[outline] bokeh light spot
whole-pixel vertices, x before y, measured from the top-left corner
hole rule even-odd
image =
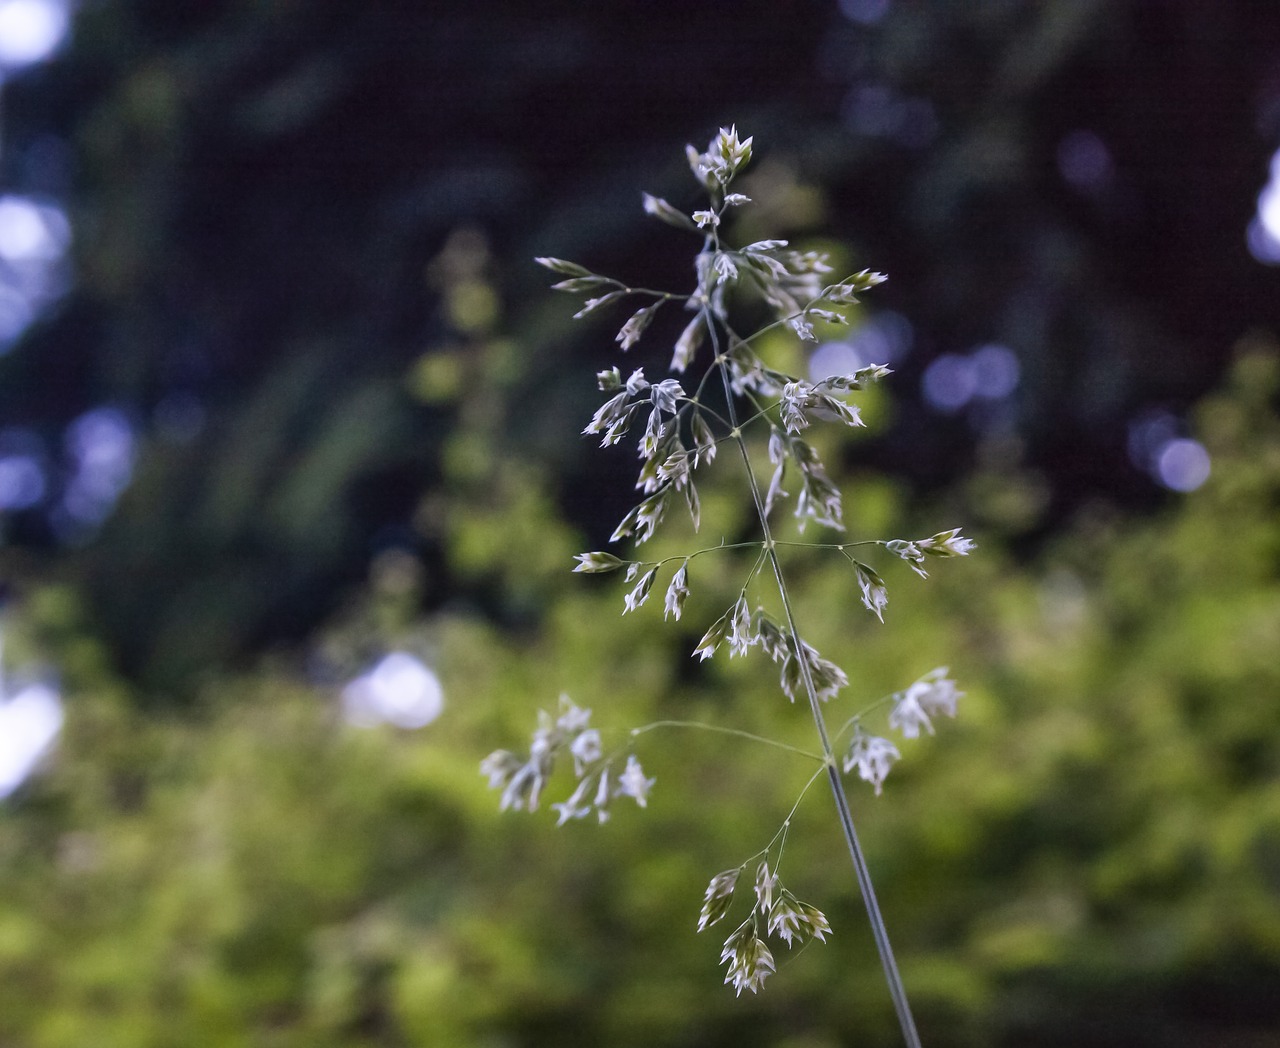
[[[857,86],[849,91],[843,103],[843,117],[847,126],[859,135],[892,139],[912,148],[921,148],[929,144],[937,135],[939,123],[935,106],[927,98],[901,96],[891,85],[874,83]]]
[[[383,722],[407,729],[421,728],[435,720],[444,709],[443,690],[437,675],[414,656],[404,652],[392,652],[383,658],[372,670],[349,683],[343,691],[342,697],[345,716],[350,723],[362,727],[371,727]]]
[[[948,413],[957,412],[970,402],[977,391],[977,377],[970,359],[956,354],[944,354],[932,362],[926,369],[922,378],[922,390],[925,398],[935,409]]]
[[[849,341],[834,341],[821,344],[812,354],[808,363],[810,381],[818,382],[826,378],[851,374],[867,364],[858,349]]]
[[[926,369],[922,378],[922,393],[926,401],[937,410],[946,413],[956,413],[974,401],[998,402],[1010,396],[1017,388],[1020,378],[1020,364],[1016,353],[1004,344],[990,343],[978,347],[968,354],[947,353],[936,358]]]
[[[0,282],[0,353],[6,352],[22,332],[30,325],[35,315],[29,299],[13,288]]]
[[[0,457],[0,511],[7,511],[27,509],[39,503],[45,496],[47,485],[44,473],[37,461],[29,455],[16,454]]]
[[[0,798],[7,797],[25,781],[42,757],[49,751],[61,728],[64,717],[60,697],[54,689],[44,684],[32,684],[24,688],[7,701],[0,695]]]
[[[62,42],[68,31],[70,20],[69,5],[63,0],[0,0],[0,66],[15,68],[36,63],[50,56]]]
[[[1209,477],[1211,470],[1211,460],[1208,452],[1200,442],[1187,438],[1179,438],[1167,442],[1157,453],[1155,461],[1156,478],[1166,487],[1177,492],[1191,492],[1200,487]]]
[[[70,242],[70,223],[61,208],[9,193],[0,197],[0,353],[8,350],[39,314],[42,308],[65,289],[66,275],[61,264]]]
[[[1017,387],[1020,377],[1020,365],[1016,354],[1006,346],[998,344],[989,344],[978,348],[972,355],[971,364],[975,386],[975,396],[992,400],[1002,399],[1012,394]]]
[[[73,519],[83,524],[97,524],[104,520],[130,482],[134,466],[135,444],[133,429],[123,413],[114,408],[99,407],[82,414],[67,427],[65,440],[68,453],[73,461],[73,471],[63,498],[64,508]]]
[[[1280,265],[1280,151],[1273,155],[1270,167],[1270,179],[1258,196],[1256,213],[1246,229],[1246,241],[1248,249],[1255,260],[1268,265]]]
[[[0,197],[0,257],[12,263],[31,261],[54,261],[62,257],[70,241],[70,224],[65,214],[60,208],[24,197],[10,194]]]
[[[1257,216],[1268,235],[1274,239],[1280,240],[1280,187],[1277,183],[1273,174],[1272,180],[1260,194],[1258,199]]]
[[[815,382],[834,375],[844,375],[873,364],[892,366],[909,353],[913,337],[913,328],[906,318],[894,311],[883,311],[873,315],[845,339],[824,343],[816,349],[810,358],[808,367],[810,379]]]
[[[857,24],[870,25],[880,21],[887,13],[890,7],[890,0],[839,0],[839,8],[844,17]]]
[[[1089,130],[1077,130],[1066,135],[1059,143],[1057,151],[1057,160],[1060,173],[1066,182],[1082,192],[1095,193],[1106,188],[1112,179],[1113,165],[1109,150],[1099,136]]]
[[[37,209],[31,202],[19,197],[6,196],[0,198],[0,257],[12,262],[38,256],[46,249],[47,235]]]

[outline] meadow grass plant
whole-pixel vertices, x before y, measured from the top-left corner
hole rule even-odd
[[[886,277],[866,269],[832,282],[829,256],[770,238],[733,248],[724,235],[734,212],[752,201],[730,187],[752,157],[752,139],[721,128],[705,152],[687,146],[688,166],[707,194],[707,207],[687,213],[660,198],[645,193],[643,209],[657,219],[698,238],[693,291],[673,292],[634,287],[563,259],[544,257],[536,261],[562,278],[553,289],[583,297],[578,319],[627,303],[633,309],[615,336],[623,353],[636,346],[663,310],[689,314],[674,344],[667,377],[652,379],[639,367],[625,377],[617,365],[598,372],[597,385],[607,398],[584,429],[605,447],[636,439],[640,465],[635,486],[640,496],[610,536],[626,556],[598,550],[577,555],[576,572],[625,574],[624,614],[638,610],[663,585],[663,617],[681,620],[699,558],[742,554],[750,565],[733,602],[710,624],[692,654],[702,661],[722,652],[733,658],[758,649],[775,665],[783,695],[807,707],[816,733],[817,749],[805,750],[728,726],[667,720],[632,729],[622,747],[607,749],[587,710],[562,697],[556,715],[542,711],[527,754],[498,749],[481,764],[504,809],[535,810],[558,760],[572,764],[575,786],[565,800],[551,804],[560,824],[594,815],[603,823],[619,798],[644,806],[655,781],[646,775],[635,751],[641,737],[658,728],[692,728],[736,735],[813,761],[816,769],[772,840],[737,866],[714,875],[705,889],[697,923],[699,933],[725,919],[739,897],[750,910],[726,937],[721,956],[733,989],[757,992],[775,969],[774,950],[824,940],[833,931],[822,911],[792,894],[778,875],[792,818],[811,785],[826,778],[906,1044],[920,1043],[845,791],[844,776],[854,773],[879,793],[900,751],[888,735],[871,731],[873,713],[906,740],[934,731],[936,717],[954,717],[962,694],[942,667],[849,717],[832,733],[825,710],[850,683],[846,672],[807,641],[796,618],[783,561],[789,548],[822,549],[847,566],[863,607],[883,623],[889,589],[871,559],[898,559],[924,578],[934,562],[968,555],[974,545],[955,528],[921,539],[804,540],[806,524],[844,538],[843,496],[805,432],[815,425],[864,426],[854,394],[891,373],[879,363],[846,374],[800,377],[775,368],[761,350],[762,337],[782,331],[803,343],[816,343],[818,330],[849,323],[849,310]],[[673,510],[683,506],[696,532],[703,522],[696,481],[724,449],[738,460],[757,523],[756,536],[647,561],[639,552]],[[797,539],[779,538],[779,516],[789,501]],[[766,482],[757,468],[761,442],[772,472]],[[737,317],[763,317],[747,335]]]

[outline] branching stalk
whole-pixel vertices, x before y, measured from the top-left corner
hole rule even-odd
[[[861,714],[847,720],[835,739],[853,728],[839,763],[821,707],[849,682],[846,673],[802,640],[778,550],[799,544],[837,554],[848,566],[866,609],[882,621],[889,592],[877,570],[848,552],[857,546],[900,559],[923,578],[933,560],[966,556],[973,545],[955,529],[917,540],[867,540],[842,543],[797,543],[776,540],[769,522],[788,466],[798,472],[802,487],[794,503],[797,518],[842,531],[842,495],[803,433],[817,420],[863,426],[858,407],[845,398],[890,373],[883,364],[809,381],[775,370],[751,345],[763,333],[786,326],[801,340],[816,341],[813,324],[848,322],[839,311],[885,278],[866,269],[822,288],[818,274],[832,272],[824,253],[790,250],[784,240],[761,240],[736,249],[723,245],[718,230],[726,210],[751,201],[727,187],[751,156],[751,142],[724,128],[705,153],[687,148],[691,169],[708,193],[711,208],[687,215],[661,199],[645,195],[645,211],[680,230],[703,234],[695,291],[687,296],[635,288],[558,258],[537,261],[563,278],[554,289],[588,297],[577,318],[631,296],[654,300],[634,311],[615,336],[624,352],[640,339],[659,307],[682,300],[695,312],[676,341],[669,370],[682,375],[708,340],[714,356],[690,394],[676,377],[653,381],[638,367],[625,379],[617,366],[597,374],[597,386],[608,396],[584,430],[611,447],[643,423],[637,485],[644,495],[615,528],[611,543],[629,537],[637,547],[652,537],[672,504],[684,501],[696,531],[702,514],[693,471],[712,462],[721,443],[732,441],[740,452],[762,540],[728,543],[650,561],[623,558],[603,550],[578,554],[575,572],[602,573],[626,570],[625,612],[635,611],[650,599],[658,573],[674,563],[663,600],[663,616],[680,620],[690,588],[688,563],[705,552],[754,547],[758,553],[731,607],[712,623],[692,654],[704,660],[723,647],[736,657],[757,646],[781,667],[781,689],[793,702],[803,690],[819,741],[820,754],[729,727],[663,720],[631,731],[626,751],[605,752],[587,711],[562,698],[559,715],[541,714],[527,757],[501,749],[489,755],[480,767],[509,809],[534,809],[557,758],[572,761],[577,786],[567,800],[552,805],[562,823],[595,815],[604,822],[618,797],[644,807],[652,781],[629,746],[657,726],[698,727],[769,745],[819,764],[773,839],[744,862],[711,877],[698,915],[698,932],[720,922],[730,910],[741,878],[752,910],[725,941],[721,959],[734,990],[757,992],[777,967],[770,944],[799,948],[832,932],[823,912],[794,896],[777,874],[792,818],[811,785],[825,772],[906,1046],[919,1048],[920,1042],[846,795],[841,773],[854,771],[878,792],[899,750],[888,738],[865,731]],[[934,730],[932,717],[953,716],[961,694],[941,666],[869,708],[889,704],[888,725],[909,740]],[[727,322],[726,290],[734,285],[763,299],[780,318],[742,339]],[[752,465],[744,430],[756,423],[768,426],[768,452],[776,470],[765,495]],[[767,562],[776,586],[782,617],[748,604],[748,590]],[[722,411],[703,400],[713,370],[719,372],[725,403]],[[754,862],[754,876],[742,876]]]
[[[801,677],[818,737],[841,827],[864,901],[880,960],[906,1044],[911,1048],[922,1048],[909,1002],[879,905],[868,865],[859,840],[807,658],[803,657],[803,645],[759,485],[737,422],[735,401],[726,365],[721,355],[715,319],[705,305],[703,312],[711,337],[724,387],[731,432],[741,454],[753,501],[764,540],[766,555],[773,572],[788,631],[797,653]]]

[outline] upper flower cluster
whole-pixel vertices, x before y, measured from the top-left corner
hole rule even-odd
[[[712,195],[723,190],[750,160],[753,138],[749,137],[740,142],[735,125],[728,128],[721,128],[718,135],[714,138],[706,151],[701,153],[692,145],[686,146],[686,154],[693,174]]]

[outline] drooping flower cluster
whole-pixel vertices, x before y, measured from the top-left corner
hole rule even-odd
[[[895,539],[881,543],[886,550],[904,560],[914,572],[924,579],[929,575],[923,565],[927,558],[945,559],[966,556],[973,550],[974,543],[960,534],[960,529],[952,529],[937,534],[927,539],[912,541]],[[888,591],[883,579],[869,566],[851,557],[863,604],[883,622],[883,611],[888,601]]]
[[[764,939],[764,935],[774,935],[791,947],[814,939],[824,942],[831,929],[826,917],[816,908],[799,900],[783,886],[776,873],[771,871],[766,857],[757,867],[754,889],[755,900],[751,914],[726,938],[720,960],[728,966],[725,982],[732,984],[739,995],[744,988],[756,993],[764,981],[775,969],[773,955]],[[720,873],[712,878],[705,893],[697,928],[700,932],[721,920],[728,912],[740,874],[745,866]]]
[[[614,771],[611,759],[604,759],[599,731],[589,727],[590,710],[577,707],[565,696],[561,696],[559,716],[554,719],[544,711],[539,711],[539,723],[533,734],[528,758],[524,758],[508,750],[496,750],[481,762],[480,772],[488,777],[490,788],[502,788],[500,810],[535,810],[558,757],[567,752],[572,758],[577,787],[566,801],[551,805],[559,816],[558,826],[572,819],[585,818],[594,811],[602,824],[610,817],[609,804],[618,797],[629,797],[643,808],[655,780],[646,777],[636,756],[628,755],[625,767],[620,773]]]
[[[949,678],[947,667],[939,667],[920,678],[904,690],[889,697],[892,705],[888,718],[889,726],[900,731],[905,739],[918,738],[922,727],[931,734],[935,731],[930,717],[942,714],[955,718],[957,701],[965,694],[957,689],[955,681]],[[853,736],[845,752],[842,766],[846,773],[856,770],[860,778],[873,784],[877,796],[893,762],[901,756],[896,746],[886,738],[868,734],[859,723],[855,723]]]
[[[794,637],[760,606],[751,612],[744,592],[732,606],[711,625],[693,652],[702,660],[709,658],[723,645],[727,644],[731,657],[745,654],[756,645],[774,662],[781,665],[780,687],[792,702],[800,692],[803,678],[802,658],[805,662],[818,699],[825,701],[832,699],[848,682],[847,675],[836,664],[820,656],[815,648],[802,640],[797,648]]]
[[[922,727],[930,734],[935,733],[930,717],[942,714],[955,718],[957,700],[964,695],[957,690],[955,682],[947,677],[948,668],[939,667],[910,685],[905,691],[895,694],[893,708],[889,716],[889,726],[899,729],[906,738],[917,738]]]
[[[950,529],[926,539],[913,541],[901,540],[891,540],[883,544],[885,548],[908,563],[911,568],[922,577],[927,578],[928,574],[923,565],[927,558],[945,559],[966,556],[975,548],[974,543],[960,534],[960,529]]]
[[[882,783],[888,774],[893,762],[899,759],[901,755],[896,746],[886,738],[868,735],[859,724],[855,729],[853,737],[843,759],[843,770],[847,773],[856,769],[860,778],[872,784],[877,795],[881,794]]]
[[[699,498],[690,476],[692,469],[714,460],[717,444],[702,414],[692,414],[690,426],[692,450],[683,443],[680,420],[681,406],[687,399],[681,384],[673,378],[651,384],[639,368],[623,384],[618,367],[597,374],[597,383],[601,391],[615,393],[595,414],[583,432],[587,434],[603,433],[602,447],[618,443],[626,434],[633,422],[648,408],[648,419],[637,447],[642,463],[635,486],[649,496],[629,512],[613,533],[611,542],[633,534],[638,545],[650,538],[663,517],[672,490],[683,493],[695,530],[700,522]]]
[[[835,530],[843,530],[843,504],[841,490],[831,481],[817,452],[809,442],[775,428],[770,433],[768,446],[769,460],[775,467],[765,499],[765,514],[770,514],[779,499],[788,497],[788,493],[782,487],[788,462],[794,465],[800,475],[801,487],[794,511],[801,532],[808,519]]]

